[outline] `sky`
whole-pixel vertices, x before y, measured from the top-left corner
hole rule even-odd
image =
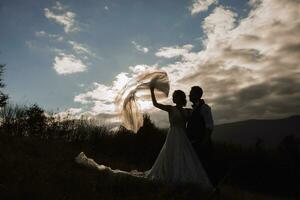
[[[203,88],[205,102],[211,106],[215,122],[217,124],[250,119],[277,118],[300,114],[300,36],[300,0],[152,0],[89,0],[81,1],[61,0],[57,1],[49,0],[0,0],[0,63],[6,65],[4,76],[5,92],[9,95],[11,104],[31,104],[36,103],[48,111],[67,113],[78,116],[83,115],[95,118],[104,123],[115,123],[117,114],[114,103],[115,98],[124,85],[133,78],[144,72],[162,70],[167,72],[170,80],[171,92],[179,88],[188,94],[191,86],[198,85]],[[152,107],[149,101],[142,105],[142,111],[149,113],[159,126],[167,126],[168,122],[167,115]],[[161,101],[172,104],[171,97]]]

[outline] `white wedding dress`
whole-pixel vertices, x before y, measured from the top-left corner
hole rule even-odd
[[[206,189],[212,189],[212,185],[206,174],[205,170],[202,166],[194,149],[186,135],[185,128],[186,124],[186,120],[183,118],[187,118],[191,110],[185,109],[181,111],[174,106],[169,113],[170,126],[166,140],[154,164],[150,170],[146,172],[147,177],[154,179],[158,179],[166,182],[177,183],[195,183],[200,185]]]
[[[186,123],[186,119],[190,111],[191,110],[186,109],[180,110],[174,106],[169,113],[170,127],[164,144],[154,164],[151,169],[145,172],[139,172],[135,170],[130,172],[119,170],[114,170],[110,168],[103,165],[99,165],[92,159],[87,158],[82,151],[76,158],[76,162],[83,165],[101,170],[106,170],[114,174],[124,174],[139,177],[162,181],[163,182],[179,184],[184,183],[193,183],[198,185],[205,189],[209,190],[213,189],[213,187],[200,161],[189,140],[186,135],[185,128]]]

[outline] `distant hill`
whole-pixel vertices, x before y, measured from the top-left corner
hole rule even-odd
[[[245,145],[254,145],[258,138],[262,139],[266,145],[271,146],[277,145],[284,137],[290,134],[294,134],[298,139],[300,136],[300,115],[297,115],[282,119],[262,120],[250,120],[231,123],[218,125],[215,128],[212,136],[213,140],[237,143]]]

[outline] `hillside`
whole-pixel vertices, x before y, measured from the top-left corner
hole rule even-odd
[[[231,123],[219,125],[216,126],[213,135],[213,139],[217,141],[222,141],[242,144],[245,145],[254,145],[258,138],[262,139],[265,144],[272,146],[277,145],[284,137],[293,133],[296,137],[300,137],[300,116],[292,116],[287,118],[282,119],[260,120],[250,120]]]

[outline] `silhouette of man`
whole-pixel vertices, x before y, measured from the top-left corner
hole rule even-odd
[[[213,167],[211,161],[213,147],[212,145],[211,136],[213,129],[214,124],[210,106],[206,104],[202,98],[203,92],[202,88],[198,86],[193,86],[190,91],[189,98],[192,103],[193,103],[192,107],[193,107],[192,111],[191,116],[187,123],[187,135],[199,157],[199,158],[209,177],[214,185],[214,181],[211,175],[211,167]]]

